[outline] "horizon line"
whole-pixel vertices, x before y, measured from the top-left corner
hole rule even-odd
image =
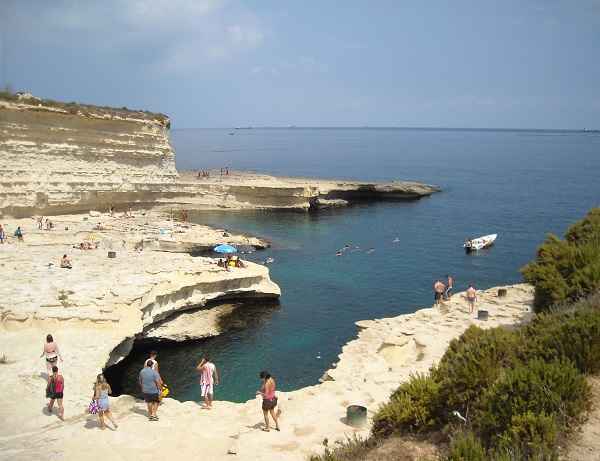
[[[600,129],[590,128],[592,129],[584,128],[579,129],[573,128],[524,128],[490,127],[468,127],[420,126],[366,125],[323,125],[319,126],[301,125],[259,125],[255,126],[251,125],[241,125],[237,126],[195,127],[172,128],[171,131],[178,131],[202,129],[227,130],[242,131],[256,129],[359,129],[386,129],[438,131],[526,131],[549,132],[559,132],[596,133],[600,134]]]

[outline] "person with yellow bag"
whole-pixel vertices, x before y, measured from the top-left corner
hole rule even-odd
[[[158,354],[156,350],[151,350],[149,356],[147,360],[152,362],[152,369],[160,375],[158,362],[156,358]],[[169,395],[170,391],[166,383],[162,379],[161,375],[161,380],[162,384],[159,393],[159,403],[164,398]]]
[[[162,399],[168,396],[170,392],[170,391],[167,385],[163,382],[160,393],[159,398],[160,401],[162,401]]]

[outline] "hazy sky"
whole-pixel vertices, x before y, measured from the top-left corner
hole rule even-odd
[[[3,54],[0,72],[0,84],[48,98],[162,111],[171,116],[175,128],[250,125],[360,125],[478,127],[600,128],[600,0],[448,0],[444,1],[220,0],[0,0],[0,23]]]

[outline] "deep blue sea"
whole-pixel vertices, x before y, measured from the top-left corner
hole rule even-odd
[[[396,129],[289,129],[222,130],[218,129],[174,130],[172,134],[179,169],[218,168],[222,166],[285,175],[373,180],[415,180],[442,186],[443,192],[415,202],[365,204],[344,209],[313,214],[293,212],[199,212],[192,216],[196,222],[247,232],[272,239],[273,248],[249,256],[258,262],[272,256],[271,276],[282,288],[281,306],[256,310],[248,326],[205,341],[160,350],[161,373],[171,387],[172,396],[180,400],[198,400],[199,392],[194,368],[202,352],[209,352],[222,373],[222,384],[215,393],[218,400],[242,401],[254,396],[259,370],[268,368],[285,391],[313,384],[336,359],[343,345],[356,336],[356,320],[398,315],[432,305],[432,281],[449,273],[455,277],[456,290],[463,290],[470,281],[481,289],[522,280],[518,269],[534,256],[535,250],[548,232],[562,234],[570,223],[582,217],[589,208],[600,205],[600,134],[552,131]],[[496,233],[500,234],[494,248],[467,256],[461,247],[465,237]],[[132,377],[140,369],[143,357],[137,354],[129,367]],[[354,249],[339,257],[334,254],[347,243]]]

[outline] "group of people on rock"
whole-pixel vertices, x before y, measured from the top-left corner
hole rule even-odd
[[[445,300],[449,300],[452,295],[452,291],[454,287],[454,278],[450,275],[446,275],[446,284],[439,279],[436,280],[433,285],[434,297],[434,302],[435,306],[443,305]],[[466,296],[469,307],[470,315],[474,312],[477,299],[477,292],[473,284],[469,284],[466,292]]]
[[[230,267],[243,268],[247,267],[245,265],[240,258],[236,255],[227,255],[226,259],[220,258],[217,262],[217,266],[225,268],[228,272]]]
[[[200,179],[205,178],[209,178],[210,176],[210,170],[206,170],[202,169],[197,171],[197,178]],[[220,168],[220,177],[227,176],[229,176],[229,167],[224,167]]]
[[[39,230],[53,230],[55,226],[53,222],[48,218],[47,217],[44,221],[44,216],[40,216],[37,221]]]
[[[64,361],[58,345],[51,334],[47,334],[41,357],[45,357],[47,374],[46,395],[48,402],[46,408],[48,413],[52,414],[56,402],[59,419],[64,420],[64,407],[63,403],[65,386],[64,376],[59,372],[58,363]],[[168,390],[160,374],[156,351],[151,351],[138,377],[139,387],[147,406],[148,416],[149,421],[158,421],[158,409],[162,398],[168,394]],[[97,414],[101,430],[107,427],[107,420],[113,424],[113,430],[119,428],[110,407],[109,397],[112,393],[112,389],[103,373],[99,373],[93,385],[92,400],[89,409],[90,413]],[[278,402],[275,379],[266,371],[261,371],[259,375],[261,382],[260,388],[255,394],[262,396],[262,410],[265,424],[262,430],[267,432],[271,429],[269,415],[273,421],[276,430],[280,431],[279,418],[281,412],[278,408]],[[195,368],[199,376],[200,394],[203,401],[202,408],[209,410],[213,409],[214,389],[220,382],[219,374],[216,366],[211,360],[209,356],[205,354]]]
[[[5,228],[0,223],[0,244],[4,244],[4,243],[8,242],[8,240]],[[21,226],[17,226],[17,227],[13,235],[17,240],[21,242],[24,240],[23,231],[21,228]]]

